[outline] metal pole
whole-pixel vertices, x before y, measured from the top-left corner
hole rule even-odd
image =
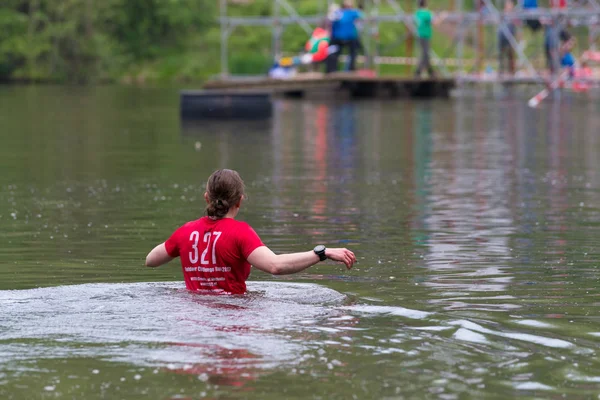
[[[375,26],[375,30],[376,31],[372,32],[373,36],[373,46],[372,57],[373,57],[372,61],[375,68],[376,74],[379,75],[380,69],[379,63],[375,63],[379,56],[379,35],[380,29],[379,22],[379,18],[377,18],[379,15],[380,0],[374,0],[374,6]]]
[[[281,56],[281,43],[280,39],[281,33],[281,26],[279,18],[280,18],[280,5],[278,1],[274,0],[273,3],[273,16],[274,16],[272,28],[272,54],[273,60],[278,60]]]
[[[372,31],[373,24],[372,15],[372,1],[367,0],[362,2],[362,10],[365,20],[362,31],[363,45],[363,50],[365,57],[365,62],[363,66],[365,68],[371,68],[373,60]]]
[[[412,58],[414,55],[414,49],[415,35],[414,35],[412,30],[411,29],[407,29],[408,33],[407,31],[408,36],[406,42],[406,53],[407,57]],[[413,9],[412,2],[409,2],[407,6],[407,14],[412,15],[413,15],[414,10]]]
[[[458,76],[461,77],[464,72],[464,50],[465,30],[463,26],[464,23],[461,17],[457,31],[460,36],[456,51],[456,57],[458,60]],[[455,10],[462,13],[463,5],[463,0],[457,0],[456,5],[457,9]]]
[[[228,66],[228,26],[226,18],[227,18],[227,0],[220,0],[220,11],[221,17],[220,22],[221,46],[221,77],[225,78],[229,75]]]
[[[477,37],[476,41],[477,45],[477,60],[476,62],[477,66],[477,72],[481,73],[484,55],[484,44],[483,19],[483,1],[478,0],[478,16],[479,14],[477,25]]]
[[[562,28],[562,24],[561,21],[553,16],[552,19],[552,25],[553,29],[552,34],[553,36],[552,41],[554,45],[552,57],[553,69],[553,74],[552,79],[557,80],[560,74],[559,70],[560,68],[560,54],[559,56],[561,46],[560,41],[560,37],[559,33]]]

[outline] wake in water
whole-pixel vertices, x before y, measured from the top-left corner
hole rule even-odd
[[[459,384],[470,376],[476,392],[483,389],[483,376],[491,376],[515,365],[525,369],[540,362],[555,362],[567,379],[578,381],[598,379],[586,369],[573,368],[566,360],[575,353],[595,357],[589,340],[556,338],[554,325],[531,319],[518,319],[501,324],[487,320],[458,318],[453,312],[415,310],[397,306],[372,305],[354,301],[343,294],[317,284],[277,282],[249,282],[247,296],[205,296],[189,292],[179,283],[88,284],[14,291],[0,291],[0,380],[35,374],[48,378],[52,373],[45,368],[53,360],[90,359],[88,365],[116,363],[137,368],[163,369],[212,381],[218,379],[220,385],[241,385],[269,371],[282,368],[290,374],[327,374],[332,370],[342,371],[358,357],[366,364],[382,362],[388,365],[414,365],[432,370],[452,368],[456,363],[477,366],[460,373],[449,380]],[[553,390],[550,380],[519,377],[511,383],[516,390]],[[548,331],[548,336],[525,332],[533,328]],[[449,382],[440,378],[431,384],[434,389]],[[95,374],[96,369],[81,374]]]
[[[338,314],[334,306],[342,304],[346,296],[321,286],[312,284],[250,282],[248,296],[204,296],[188,292],[181,283],[88,284],[15,291],[0,291],[3,317],[0,323],[0,354],[2,359],[13,362],[43,358],[61,358],[67,356],[96,357],[142,365],[186,364],[207,363],[218,365],[224,350],[244,350],[252,359],[254,364],[266,367],[296,360],[303,349],[302,345],[290,341],[282,333],[304,330],[307,324]]]

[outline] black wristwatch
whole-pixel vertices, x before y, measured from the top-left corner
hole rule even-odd
[[[320,261],[323,261],[327,259],[326,252],[326,247],[323,245],[316,245],[313,250],[319,257]]]

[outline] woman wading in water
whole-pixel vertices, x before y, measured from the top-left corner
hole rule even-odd
[[[244,199],[244,183],[236,171],[225,169],[215,171],[209,178],[204,196],[207,203],[206,212],[207,216],[185,224],[175,231],[167,241],[156,246],[146,257],[146,267],[157,267],[170,261],[174,258],[180,257],[187,289],[220,293],[242,294],[246,292],[245,282],[249,275],[251,265],[265,272],[275,275],[281,275],[297,273],[319,262],[328,259],[344,263],[349,270],[356,261],[354,253],[346,248],[327,248],[320,244],[310,251],[277,255],[264,245],[258,235],[247,223],[235,220]]]

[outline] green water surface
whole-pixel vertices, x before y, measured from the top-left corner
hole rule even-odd
[[[523,95],[506,93],[499,98],[481,95],[441,101],[363,101],[277,100],[273,120],[261,123],[179,121],[177,90],[127,87],[0,87],[0,399],[186,399],[209,398],[245,399],[560,398],[597,398],[600,394],[599,338],[600,138],[599,103],[594,99],[566,96],[529,110]],[[326,262],[297,275],[277,278],[253,270],[250,280],[262,282],[254,295],[214,302],[190,297],[172,286],[130,285],[135,282],[182,282],[179,263],[151,270],[142,266],[147,252],[183,223],[202,215],[203,182],[214,169],[236,168],[245,180],[249,198],[240,214],[275,252],[304,251],[319,243],[352,248],[359,261],[352,271]],[[311,283],[300,297],[283,298],[290,283]],[[338,292],[342,299],[325,299],[324,289]]]

